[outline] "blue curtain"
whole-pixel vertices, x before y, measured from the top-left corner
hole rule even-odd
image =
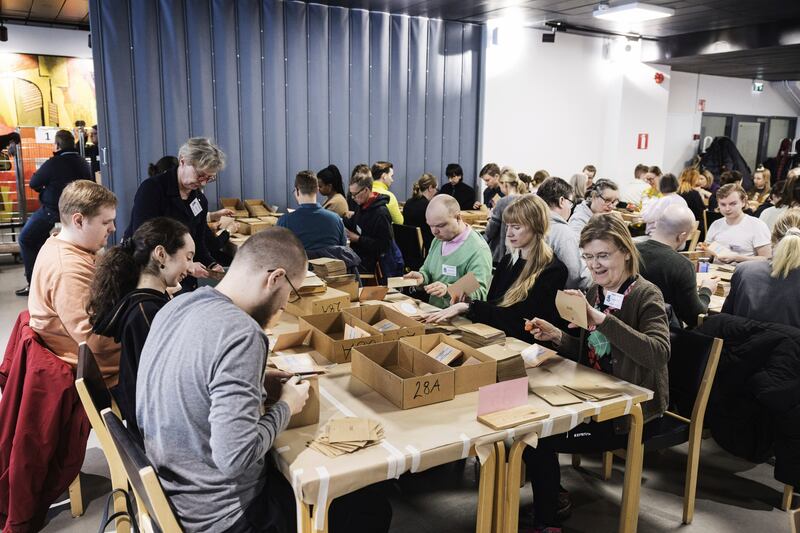
[[[386,160],[394,163],[396,181],[392,189],[401,200],[409,196],[412,183],[424,172],[434,173],[443,184],[446,164],[458,161],[464,168],[466,182],[475,182],[479,119],[482,26],[306,3],[260,0],[90,0],[101,147],[107,147],[106,164],[101,166],[105,180],[119,198],[118,227],[126,227],[136,188],[146,176],[147,165],[165,155],[174,155],[189,136],[212,136],[227,154],[227,165],[217,181],[205,190],[212,207],[219,197],[262,198],[281,207],[289,206],[295,172],[305,169],[318,170],[333,162],[347,179],[354,164]]]

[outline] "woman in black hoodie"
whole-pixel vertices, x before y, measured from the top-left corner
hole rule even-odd
[[[113,338],[121,344],[119,383],[111,391],[132,434],[141,442],[141,438],[136,421],[136,378],[141,353],[155,315],[170,299],[167,288],[178,287],[181,281],[188,275],[194,258],[195,244],[186,225],[171,218],[158,217],[144,222],[124,244],[114,247],[99,259],[92,287],[92,295],[88,305],[89,318],[95,333]]]

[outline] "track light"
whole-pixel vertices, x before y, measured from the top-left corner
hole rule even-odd
[[[0,20],[0,42],[7,42],[8,40],[8,28],[5,26],[4,21]]]

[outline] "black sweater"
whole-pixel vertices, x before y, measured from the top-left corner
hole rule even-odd
[[[35,171],[30,180],[30,187],[39,193],[39,200],[42,205],[53,210],[58,210],[58,203],[63,189],[71,182],[80,179],[92,179],[89,167],[84,159],[75,150],[61,150],[45,162]]]
[[[344,223],[347,229],[360,235],[359,241],[350,243],[352,249],[358,254],[361,259],[360,272],[374,273],[376,265],[381,255],[388,252],[394,239],[391,218],[387,206],[389,199],[388,195],[377,194],[367,207],[357,206],[352,217],[344,219]]]
[[[483,204],[490,208],[494,207],[494,197],[497,196],[501,198],[505,196],[501,191],[499,186],[494,188],[486,188],[483,192]]]
[[[475,191],[472,187],[464,183],[462,178],[454,187],[449,181],[440,188],[440,194],[446,194],[455,198],[458,202],[461,210],[472,210],[475,202]]]
[[[541,318],[561,328],[566,327],[555,306],[555,299],[557,291],[565,288],[568,272],[566,267],[556,256],[539,275],[525,300],[508,307],[498,306],[505,294],[522,272],[526,261],[519,258],[515,264],[511,263],[511,254],[506,254],[496,269],[487,297],[487,301],[472,301],[468,315],[472,321],[486,324],[504,331],[506,335],[531,343],[537,342],[529,332],[524,330],[524,319]]]
[[[422,234],[425,251],[427,251],[430,247],[433,237],[430,227],[427,223],[425,214],[429,203],[428,199],[422,195],[408,199],[403,207],[404,224],[420,228]]]
[[[120,408],[121,413],[128,423],[128,428],[137,439],[142,442],[136,419],[136,388],[138,368],[141,354],[153,320],[156,314],[169,300],[169,295],[150,289],[136,289],[126,295],[108,315],[98,317],[93,329],[95,333],[114,338],[121,346],[118,385],[111,391]]]

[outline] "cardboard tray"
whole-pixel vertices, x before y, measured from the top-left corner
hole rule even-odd
[[[354,347],[380,343],[383,339],[383,335],[368,324],[353,315],[342,312],[336,313],[327,313],[303,316],[299,318],[299,329],[311,329],[311,343],[321,355],[332,362],[341,363],[349,362],[351,358],[351,351]],[[343,339],[345,324],[361,328],[371,336],[352,339]]]
[[[383,332],[383,341],[395,341],[404,337],[425,335],[425,325],[395,310],[383,305],[368,305],[348,309],[343,311],[354,316],[370,325],[376,324],[382,320],[387,319],[401,327],[400,328]]]
[[[264,200],[260,199],[244,199],[244,206],[250,216],[254,217],[269,216],[273,214],[273,212],[270,207],[266,204]]]
[[[249,216],[249,214],[243,202],[238,198],[219,198],[219,203],[222,208],[231,209],[234,213],[234,218],[245,218]]]
[[[461,394],[475,391],[482,386],[496,383],[497,361],[489,356],[466,344],[445,334],[439,333],[410,337],[401,338],[401,343],[411,346],[426,354],[442,343],[452,346],[463,352],[463,356],[454,368],[455,374],[455,394]],[[463,362],[471,357],[478,359],[482,363],[463,366]]]
[[[337,313],[351,306],[351,296],[347,293],[329,286],[324,293],[316,294],[305,296],[293,302],[287,302],[286,311],[291,314],[298,317],[309,315],[325,313]]]

